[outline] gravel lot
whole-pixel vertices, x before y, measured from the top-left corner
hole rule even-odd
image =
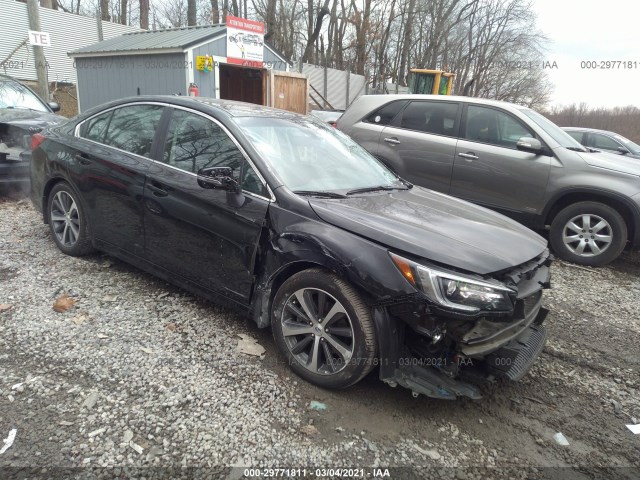
[[[234,466],[307,467],[412,467],[392,471],[392,475],[424,475],[424,468],[439,467],[438,474],[449,478],[640,478],[640,435],[633,435],[624,424],[640,423],[640,253],[629,253],[610,267],[594,270],[558,263],[553,266],[553,289],[547,297],[549,341],[540,360],[521,382],[489,385],[482,400],[439,401],[421,397],[414,399],[408,390],[391,388],[378,381],[375,373],[347,391],[325,391],[312,386],[292,375],[277,352],[269,330],[263,331],[235,313],[213,306],[106,255],[72,258],[58,252],[45,225],[27,199],[0,197],[0,316],[0,439],[17,428],[15,443],[0,457],[0,477],[21,476],[27,467],[207,467],[190,472],[192,476],[238,475],[242,471],[220,468]],[[249,335],[267,350],[262,358],[238,352],[239,335]],[[74,306],[62,314],[52,310],[53,302],[64,294],[75,300]],[[562,431],[570,445],[560,447],[552,437]],[[145,469],[145,475],[167,476],[168,469]],[[321,412],[308,407],[312,399],[328,405]],[[74,473],[96,474],[100,470],[85,468]],[[121,475],[127,470],[112,469],[106,475]]]

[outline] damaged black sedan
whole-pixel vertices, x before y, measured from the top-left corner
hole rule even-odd
[[[84,255],[97,248],[206,298],[240,308],[261,327],[271,326],[278,347],[298,376],[328,389],[349,387],[377,367],[382,380],[434,398],[480,397],[479,383],[502,377],[516,380],[526,373],[542,350],[546,337],[542,291],[549,286],[549,254],[545,239],[504,216],[451,197],[408,184],[338,130],[308,117],[255,105],[207,99],[158,96],[127,99],[107,104],[37,135],[31,171],[31,198],[42,213],[60,250],[70,255]]]
[[[0,185],[21,187],[29,185],[29,165],[32,147],[32,136],[46,127],[60,122],[66,118],[53,113],[61,108],[56,102],[47,103],[41,100],[31,89],[9,77],[0,75]]]

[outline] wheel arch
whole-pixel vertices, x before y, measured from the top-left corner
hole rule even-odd
[[[616,193],[602,190],[567,190],[557,195],[549,205],[544,214],[544,225],[550,225],[557,214],[566,207],[573,204],[586,201],[599,202],[604,204],[616,210],[623,218],[627,227],[628,235],[627,240],[633,244],[640,240],[640,214],[630,201],[624,197]]]
[[[60,176],[56,176],[49,179],[46,183],[43,189],[42,200],[43,209],[42,207],[43,219],[43,223],[47,224],[49,220],[48,215],[48,200],[50,193],[57,184],[63,182],[69,182],[64,177]]]
[[[336,274],[348,281],[350,280],[340,270],[334,262],[328,261],[328,258],[313,258],[311,259],[301,259],[293,260],[283,265],[270,275],[263,275],[262,281],[258,283],[255,294],[252,311],[252,317],[260,329],[270,326],[270,314],[274,298],[281,285],[290,277],[302,271],[314,268],[320,268]],[[361,292],[359,286],[349,282],[357,290]]]

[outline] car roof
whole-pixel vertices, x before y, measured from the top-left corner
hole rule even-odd
[[[605,130],[591,128],[577,127],[561,127],[566,131],[572,131],[589,132],[600,133],[614,135],[619,135],[614,132]]]
[[[288,119],[296,119],[305,118],[303,115],[288,111],[260,105],[238,101],[218,99],[206,97],[194,97],[179,95],[140,95],[116,100],[96,106],[84,112],[79,116],[84,117],[93,115],[107,109],[132,103],[147,102],[154,102],[191,108],[202,111],[213,110],[229,117],[274,117]]]
[[[17,83],[21,83],[19,81],[11,77],[6,75],[0,74],[0,81],[9,81]]]
[[[371,95],[363,95],[357,100],[366,102],[373,106],[382,105],[392,100],[426,100],[446,102],[464,102],[490,106],[497,106],[513,110],[528,110],[528,107],[500,100],[495,100],[477,97],[460,96],[450,95],[416,94],[373,94]]]

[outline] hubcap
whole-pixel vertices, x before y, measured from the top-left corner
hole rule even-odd
[[[323,290],[312,288],[304,288],[295,292],[287,299],[281,318],[281,326],[286,345],[298,362],[314,374],[331,375],[339,372],[349,364],[354,352],[354,332],[352,322],[343,305],[335,298]]]
[[[64,191],[59,191],[54,197],[51,206],[50,218],[53,226],[53,230],[59,242],[66,247],[72,247],[77,241],[80,229],[80,224],[79,213],[76,204],[71,195]]]
[[[611,226],[606,220],[599,216],[591,214],[583,214],[575,217],[568,221],[563,230],[563,241],[566,247],[574,254],[584,257],[591,257],[599,255],[608,249],[613,239],[613,234]]]

